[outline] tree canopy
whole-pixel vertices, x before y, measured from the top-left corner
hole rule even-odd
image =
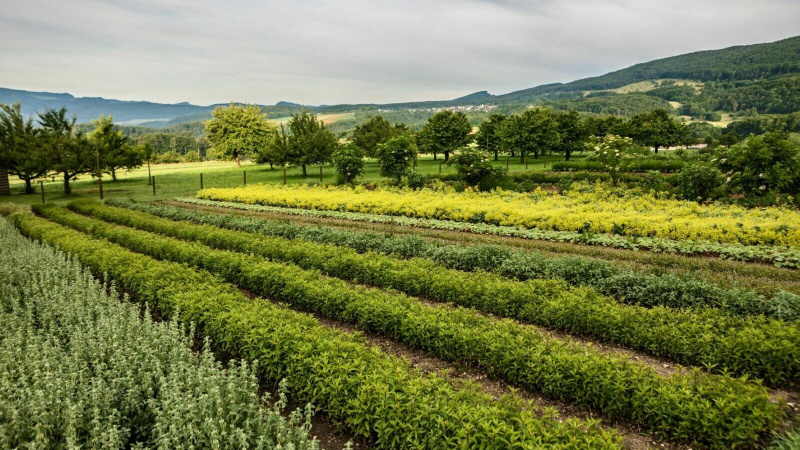
[[[268,140],[276,129],[257,105],[240,105],[232,103],[226,107],[217,107],[211,112],[212,118],[205,123],[205,129],[208,138],[217,154],[224,157],[234,159],[240,167],[240,157],[256,153],[260,149],[266,146]]]
[[[528,110],[522,113],[509,116],[504,122],[501,128],[501,139],[505,148],[518,153],[522,162],[527,154],[533,154],[535,158],[558,145],[560,141],[555,115],[550,109],[542,108]]]
[[[41,133],[35,126],[32,118],[25,118],[21,111],[20,103],[10,105],[0,105],[0,166],[7,168],[9,173],[16,176],[25,181],[25,193],[33,193],[32,180],[46,175],[51,168],[51,158],[41,141]]]
[[[434,156],[441,151],[445,156],[445,162],[449,159],[450,153],[469,144],[472,140],[471,132],[472,128],[465,114],[461,112],[455,112],[448,110],[442,110],[430,117],[422,129],[425,145],[425,149],[433,152]]]

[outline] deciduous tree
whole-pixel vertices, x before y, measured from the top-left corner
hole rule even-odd
[[[432,151],[444,153],[446,162],[449,158],[450,153],[457,149],[465,146],[472,142],[472,128],[465,114],[461,112],[455,112],[448,110],[442,110],[430,117],[424,126],[423,130],[426,147]]]
[[[560,137],[554,113],[549,109],[537,108],[528,110],[520,114],[510,116],[506,119],[501,127],[501,137],[503,146],[507,149],[519,151],[520,161],[524,163],[526,155],[533,154],[535,158],[558,145]]]
[[[478,148],[490,153],[494,153],[494,159],[496,162],[499,158],[499,154],[501,143],[500,129],[506,117],[506,115],[495,113],[490,115],[488,119],[482,122],[476,135],[476,141]]]
[[[212,112],[212,118],[205,123],[205,129],[207,136],[217,154],[223,157],[234,159],[240,168],[240,157],[253,154],[265,146],[271,134],[275,132],[275,127],[257,105],[240,105],[232,103],[227,107],[216,107]]]
[[[21,107],[19,103],[11,105],[0,105],[0,167],[6,167],[9,173],[17,176],[25,182],[25,193],[33,193],[32,180],[45,176],[51,168],[51,159],[49,154],[41,144],[40,132],[34,125],[32,118],[26,119],[21,112]]]
[[[42,130],[42,144],[52,159],[52,169],[62,177],[64,185],[64,194],[71,194],[70,181],[81,174],[89,173],[94,169],[95,155],[94,148],[84,134],[75,131],[75,118],[67,119],[67,109],[63,108],[57,110],[50,108],[39,114],[38,121]]]

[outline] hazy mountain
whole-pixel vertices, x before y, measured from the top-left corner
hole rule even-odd
[[[764,97],[772,91],[773,96],[784,97],[787,89],[791,91],[796,82],[795,77],[786,78],[786,74],[800,74],[800,36],[770,43],[731,47],[719,50],[702,51],[646,62],[600,76],[582,79],[567,83],[552,83],[499,95],[481,91],[451,100],[381,104],[343,104],[305,107],[321,113],[336,113],[365,109],[413,109],[486,104],[516,104],[540,101],[581,101],[587,92],[610,90],[646,80],[677,79],[716,83],[734,83],[730,89],[738,89],[747,95]],[[165,104],[142,101],[124,101],[94,97],[75,97],[66,93],[34,92],[0,88],[0,103],[20,102],[25,114],[33,114],[47,107],[65,107],[82,122],[87,122],[102,114],[114,116],[116,122],[156,127],[167,126],[208,118],[214,105],[200,106],[187,103]],[[303,105],[282,100],[274,106],[261,106],[270,118],[282,117],[302,109]],[[793,101],[783,105],[781,111],[795,110]],[[773,84],[760,82],[773,78],[781,80]],[[637,94],[636,102],[641,105],[642,94]],[[654,105],[663,104],[655,100],[647,100]],[[775,84],[781,85],[772,89]],[[599,100],[586,99],[595,102]]]

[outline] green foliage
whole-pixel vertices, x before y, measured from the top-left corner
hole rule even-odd
[[[99,169],[103,172],[111,174],[114,181],[117,181],[116,175],[117,169],[124,169],[131,170],[142,165],[144,161],[144,155],[140,153],[139,149],[131,145],[128,137],[124,136],[121,132],[114,129],[113,118],[101,116],[92,122],[95,126],[93,131],[87,136],[97,152],[96,158],[99,158]]]
[[[348,144],[341,147],[334,152],[333,157],[333,161],[337,174],[337,183],[341,184],[345,183],[348,184],[352,183],[363,173],[364,163],[364,150],[353,144]]]
[[[380,115],[369,118],[366,122],[358,126],[356,126],[352,134],[352,142],[359,148],[369,157],[377,157],[378,146],[386,142],[391,138],[404,131],[402,126],[393,126],[385,119]]]
[[[301,113],[293,115],[288,124],[288,131],[282,127],[272,144],[277,146],[276,153],[285,155],[284,160],[292,165],[302,167],[303,176],[307,176],[307,165],[323,164],[331,161],[334,152],[338,145],[336,136],[327,128],[322,121],[318,120],[316,115],[304,109]]]
[[[472,142],[472,138],[471,134],[472,128],[465,114],[461,112],[455,112],[448,110],[442,110],[433,115],[424,126],[421,133],[424,137],[424,149],[435,154],[442,153],[445,155],[445,161],[449,160],[449,155],[456,150],[465,146]]]
[[[389,223],[433,229],[457,231],[466,231],[478,234],[486,234],[588,245],[689,255],[715,256],[725,259],[754,262],[765,262],[779,267],[800,268],[800,250],[791,248],[723,243],[701,240],[676,240],[654,237],[638,237],[634,239],[622,235],[586,233],[581,232],[529,229],[485,223],[470,223],[439,219],[431,219],[340,211],[307,210],[287,207],[252,205],[240,203],[189,198],[181,198],[182,202],[211,206],[258,211],[266,211],[292,215],[334,218],[374,223]]]
[[[320,273],[274,262],[292,258],[303,267],[325,265],[321,272],[337,276],[343,270],[356,274],[358,283],[374,284],[381,276],[400,290],[424,289],[436,296],[453,289],[446,282],[466,284],[462,290],[447,296],[463,298],[455,303],[475,302],[473,306],[505,316],[512,310],[549,309],[548,304],[572,303],[560,284],[529,283],[529,290],[552,299],[529,304],[505,296],[514,291],[504,281],[477,274],[452,279],[457,273],[441,273],[432,265],[423,265],[413,274],[400,275],[404,263],[394,264],[388,258],[375,255],[358,255],[351,251],[296,241],[291,245],[255,235],[172,221],[94,203],[73,204],[81,211],[140,229],[146,229],[236,252],[225,252],[141,231],[124,229],[75,215],[55,207],[36,209],[47,217],[156,257],[189,264],[217,273],[236,284],[270,298],[332,318],[356,324],[365,331],[390,336],[410,346],[429,351],[442,358],[477,365],[516,384],[535,389],[557,399],[568,400],[599,410],[610,417],[622,417],[642,423],[659,435],[721,448],[758,440],[759,433],[777,427],[783,415],[779,406],[770,402],[765,388],[725,376],[712,376],[699,373],[663,377],[650,368],[616,357],[607,356],[589,346],[560,342],[519,323],[475,315],[472,311],[432,306],[401,295],[382,292],[323,277]],[[715,405],[723,399],[736,402],[736,408],[719,408]],[[495,298],[482,300],[469,293],[477,290],[483,295],[495,293]],[[429,273],[427,287],[418,282],[423,273]]]
[[[636,159],[622,159],[619,171],[620,173],[633,172],[657,171],[661,173],[671,173],[680,171],[685,165],[684,161],[677,159],[634,158]],[[557,161],[552,164],[552,171],[562,171],[571,172],[578,171],[601,172],[607,172],[608,170],[604,163],[598,160],[581,160],[577,161]]]
[[[761,314],[766,316],[796,321],[800,320],[800,296],[782,291],[773,298],[766,298],[753,292],[736,289],[724,289],[706,281],[690,278],[686,279],[671,275],[657,275],[620,268],[605,261],[581,257],[556,257],[531,251],[511,250],[505,247],[486,245],[465,246],[458,244],[447,245],[413,236],[388,236],[382,233],[339,229],[330,227],[317,227],[230,215],[220,215],[167,206],[136,203],[129,200],[108,200],[106,203],[171,219],[218,226],[227,229],[352,248],[359,253],[375,252],[404,259],[427,258],[450,269],[493,272],[511,278],[523,281],[531,279],[561,279],[574,286],[588,286],[623,303],[652,307],[661,305],[676,308],[691,308],[714,307],[733,315],[744,316]]]
[[[719,169],[711,165],[704,163],[692,163],[683,168],[672,180],[675,185],[677,194],[682,198],[689,200],[707,200],[712,199],[716,190],[723,184],[724,179]]]
[[[66,108],[62,108],[58,110],[48,109],[38,115],[38,121],[42,131],[42,139],[41,144],[46,152],[52,157],[51,168],[62,177],[64,185],[64,194],[71,194],[70,181],[81,174],[92,172],[95,165],[96,159],[94,147],[82,133],[75,131],[75,118],[68,119]]]
[[[380,161],[380,171],[381,175],[391,178],[398,183],[409,172],[415,161],[417,156],[417,147],[413,137],[403,134],[390,139],[385,143],[378,146],[377,155]]]
[[[794,112],[790,114],[778,115],[759,115],[748,117],[729,123],[726,128],[727,133],[734,132],[740,136],[747,136],[751,134],[762,134],[773,131],[786,132],[800,132],[800,112]]]
[[[481,184],[502,178],[505,171],[503,167],[494,167],[488,159],[488,153],[482,150],[468,147],[458,150],[457,154],[447,162],[448,165],[455,165],[459,178],[471,186],[477,186]]]
[[[632,139],[609,134],[602,138],[593,137],[587,145],[587,147],[592,148],[595,153],[595,161],[610,175],[613,185],[617,185],[619,178],[625,164],[629,161],[641,155],[640,149],[635,146]]]
[[[135,294],[138,301],[151,303],[162,313],[176,312],[182,322],[196,322],[203,332],[231,354],[249,361],[259,360],[259,374],[269,382],[284,379],[293,398],[312,402],[325,410],[329,418],[369,441],[377,448],[494,448],[500,442],[512,448],[621,448],[621,438],[613,432],[603,430],[595,420],[558,419],[554,410],[537,408],[516,398],[505,396],[495,401],[474,384],[465,381],[454,388],[450,380],[436,374],[424,375],[410,367],[408,362],[384,354],[361,338],[322,325],[313,318],[267,301],[249,299],[235,287],[221,282],[216,276],[165,259],[202,254],[203,246],[181,242],[176,247],[162,246],[163,239],[153,235],[149,243],[141,239],[142,234],[119,227],[104,227],[108,231],[116,230],[124,244],[148,253],[160,252],[162,257],[157,260],[29,215],[19,214],[13,217],[15,225],[27,236],[50,243],[73,255],[92,270],[106,273],[124,289]],[[220,267],[242,268],[235,261],[246,261],[248,256],[216,251]],[[271,276],[277,284],[289,266],[275,265],[276,270],[261,272],[256,266],[246,272],[246,277]],[[315,300],[299,291],[285,290],[282,295]],[[302,277],[295,284],[322,294],[324,290],[307,285]],[[49,205],[40,211],[58,212]],[[337,302],[319,306],[334,309]],[[234,275],[236,271],[228,270],[225,275]],[[339,297],[346,302],[349,294]]]
[[[638,144],[654,148],[656,154],[660,147],[668,147],[683,144],[688,137],[688,133],[684,125],[671,118],[666,110],[662,109],[658,109],[650,112],[638,114],[632,117],[626,125],[627,131],[625,135],[630,137]]]
[[[426,260],[404,261],[376,254],[360,255],[356,252],[338,247],[260,236],[205,226],[173,222],[150,215],[84,202],[70,205],[77,211],[145,230],[201,242],[219,248],[233,250],[299,265],[301,267],[375,286],[394,289],[419,297],[478,309],[485,312],[622,344],[672,358],[682,363],[711,367],[716,371],[744,374],[764,379],[769,384],[786,383],[796,376],[800,361],[792,361],[791,355],[800,355],[800,347],[793,344],[800,341],[800,327],[760,317],[734,318],[714,309],[691,311],[657,307],[649,309],[621,304],[590,289],[568,287],[563,283],[550,280],[512,281],[493,274],[470,274],[444,268]],[[780,345],[759,337],[768,331],[774,336],[782,335],[786,344]],[[55,212],[47,217],[59,220],[57,210],[50,208]],[[101,224],[95,224],[92,229],[97,230]]]
[[[213,145],[213,150],[218,156],[228,159],[234,159],[238,165],[240,157],[255,154],[261,149],[265,147],[269,138],[275,133],[275,126],[267,120],[266,116],[257,105],[241,105],[232,103],[226,107],[216,106],[211,114],[212,118],[204,124],[208,141]]]
[[[580,120],[579,114],[573,110],[568,112],[560,112],[556,114],[556,121],[559,137],[559,142],[555,149],[555,152],[564,153],[566,161],[570,159],[572,153],[582,151],[586,142],[591,134],[589,129]]]
[[[42,144],[40,131],[33,125],[33,118],[24,119],[19,102],[9,106],[0,104],[0,166],[6,168],[10,174],[15,175],[25,181],[25,193],[33,193],[32,180],[45,176],[51,168],[52,163],[50,155]]]
[[[663,109],[669,111],[673,110],[672,106],[665,100],[655,97],[639,93],[629,93],[627,94],[613,94],[596,97],[577,95],[573,98],[547,101],[543,104],[557,111],[576,111],[597,114],[607,114],[626,117],[646,113],[658,109]]]
[[[749,196],[763,196],[769,193],[786,193],[794,195],[800,193],[800,146],[792,142],[785,133],[771,132],[760,136],[752,136],[740,144],[721,151],[715,161],[721,170],[725,173],[729,187],[733,190]]]
[[[261,403],[255,371],[259,367],[231,361],[225,370],[215,361],[207,340],[200,355],[192,351],[194,335],[175,321],[154,323],[147,308],[141,317],[141,307],[121,301],[115,288],[96,281],[75,259],[21,237],[5,219],[0,218],[0,289],[3,293],[0,311],[0,392],[0,447],[9,448],[177,448],[189,442],[199,448],[274,448],[278,445],[300,449],[315,449],[319,445],[308,436],[310,408],[304,415],[297,410],[284,420],[281,410],[287,401],[283,395],[272,405]]]
[[[488,119],[480,123],[479,129],[475,137],[475,141],[478,148],[490,153],[494,153],[494,161],[498,160],[498,155],[501,149],[502,145],[500,133],[500,129],[506,117],[505,115],[495,113],[490,115]]]
[[[500,130],[501,139],[504,149],[518,153],[522,162],[526,156],[532,154],[537,157],[556,146],[560,141],[555,114],[549,109],[537,108],[527,110],[521,114],[509,116],[503,123]]]

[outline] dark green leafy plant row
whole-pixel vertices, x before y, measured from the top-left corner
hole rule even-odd
[[[254,292],[327,317],[355,324],[365,331],[374,332],[434,354],[444,359],[476,365],[519,386],[539,391],[550,397],[568,401],[599,411],[611,418],[620,418],[643,425],[658,435],[679,441],[720,447],[755,442],[761,434],[775,426],[782,415],[780,407],[769,401],[767,391],[761,386],[727,376],[716,376],[695,372],[662,377],[651,368],[623,358],[605,355],[589,346],[559,341],[517,322],[481,316],[470,310],[430,306],[407,296],[356,286],[290,265],[276,263],[248,254],[215,250],[202,245],[110,224],[71,213],[60,207],[39,207],[38,211],[55,221],[108,239],[131,249],[159,258],[201,267]],[[176,226],[194,227],[198,231],[208,227],[172,222]],[[98,208],[115,209],[121,213],[142,214],[96,204]]]
[[[0,218],[0,399],[0,448],[176,448],[191,443],[197,448],[256,449],[292,448],[299,450],[318,448],[318,443],[309,436],[310,405],[304,414],[297,410],[285,419],[281,411],[287,399],[283,396],[272,404],[262,403],[257,379],[252,366],[233,362],[223,370],[207,346],[198,356],[192,352],[192,333],[175,321],[156,323],[136,305],[120,302],[118,293],[97,280],[75,260],[46,245],[37,244],[21,236],[7,220]]]
[[[537,409],[515,397],[506,396],[495,402],[473,383],[462,383],[457,390],[447,379],[437,375],[426,376],[410,368],[407,362],[386,355],[365,343],[362,338],[322,326],[313,318],[267,302],[249,300],[239,290],[207,272],[190,269],[181,264],[157,260],[28,214],[12,216],[13,223],[28,237],[49,243],[75,256],[86,266],[100,273],[106,273],[124,289],[136,294],[137,299],[155,306],[163,313],[176,313],[181,322],[194,323],[225,350],[248,361],[258,361],[259,372],[269,381],[285,380],[293,396],[320,406],[332,418],[369,440],[378,448],[559,448],[621,448],[619,434],[601,429],[594,420],[558,419],[552,409]]]
[[[258,255],[277,261],[286,262],[358,283],[399,290],[407,294],[478,309],[490,313],[623,345],[673,359],[681,363],[706,367],[713,372],[746,375],[764,380],[768,385],[782,385],[797,379],[800,374],[800,328],[797,324],[756,316],[744,318],[733,317],[713,308],[677,310],[660,306],[649,308],[621,304],[589,288],[571,287],[560,281],[544,280],[514,281],[489,273],[470,273],[444,268],[426,259],[402,260],[375,253],[360,254],[347,248],[229,230],[209,225],[200,225],[177,221],[90,201],[72,203],[70,207],[80,212],[118,223],[187,240],[195,240],[216,248]]]
[[[589,286],[624,303],[650,307],[660,305],[677,308],[714,306],[736,316],[761,315],[788,320],[800,320],[800,296],[781,290],[771,300],[751,291],[736,289],[725,289],[703,280],[683,278],[669,274],[659,276],[639,273],[629,269],[622,269],[606,261],[581,257],[549,257],[540,253],[514,250],[499,246],[487,245],[467,246],[437,243],[415,236],[388,236],[380,233],[301,225],[255,218],[207,213],[168,206],[134,202],[130,200],[108,200],[109,204],[172,219],[212,225],[228,229],[348,247],[360,253],[371,251],[406,259],[415,258],[429,258],[449,268],[466,271],[484,270],[522,281],[533,279],[561,279],[572,285]]]
[[[399,225],[454,231],[464,231],[479,234],[486,234],[589,245],[596,245],[616,248],[688,255],[705,255],[734,260],[752,262],[764,262],[780,267],[800,269],[800,249],[786,247],[745,245],[728,243],[723,244],[707,241],[673,240],[654,237],[632,237],[619,235],[531,229],[524,229],[508,226],[501,226],[483,223],[471,223],[437,219],[429,219],[343,211],[329,211],[258,205],[251,205],[242,203],[190,198],[178,198],[181,202],[201,205],[314,217],[326,217],[373,223],[391,223]]]
[[[621,172],[644,172],[653,170],[665,173],[670,173],[679,172],[685,165],[684,161],[677,159],[642,159],[627,161],[621,168]],[[554,162],[552,166],[552,171],[580,171],[601,172],[609,170],[600,161],[584,160],[582,161],[562,161]]]

